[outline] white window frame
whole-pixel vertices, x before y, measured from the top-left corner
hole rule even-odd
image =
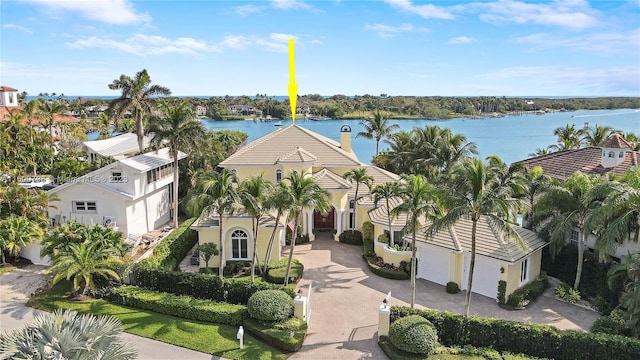
[[[283,179],[283,171],[281,169],[277,169],[275,172],[275,182],[278,183]]]
[[[578,230],[572,229],[570,235],[570,244],[574,246],[578,246],[579,241],[580,237],[580,233]]]
[[[231,233],[230,239],[231,245],[231,255],[230,260],[249,260],[249,241],[248,234],[245,230],[237,229]],[[242,257],[243,252],[244,247],[246,257]]]
[[[521,265],[521,269],[520,280],[521,284],[525,284],[529,281],[530,263],[530,257],[526,257],[522,260]]]
[[[349,206],[347,224],[347,229],[352,230],[350,229],[355,229],[356,224],[355,223],[355,201],[356,200],[352,199],[349,202]]]
[[[72,201],[72,207],[73,213],[97,213],[97,202],[95,201]]]

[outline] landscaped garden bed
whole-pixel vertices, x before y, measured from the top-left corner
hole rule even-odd
[[[410,278],[410,274],[403,270],[398,268],[392,267],[393,265],[383,263],[379,261],[380,257],[367,256],[363,256],[370,270],[375,274],[382,277],[391,279],[400,280],[405,280]]]

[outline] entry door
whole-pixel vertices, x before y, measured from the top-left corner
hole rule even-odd
[[[325,214],[321,213],[314,209],[314,229],[334,229],[334,225],[335,211],[333,207],[332,207],[329,213]]]

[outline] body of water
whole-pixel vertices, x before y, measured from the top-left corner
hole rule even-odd
[[[626,133],[631,132],[640,135],[640,111],[633,109],[622,109],[620,110],[584,110],[568,112],[557,112],[538,115],[531,113],[519,115],[508,115],[501,118],[484,118],[480,119],[458,118],[447,120],[420,120],[410,119],[392,121],[399,125],[401,130],[409,131],[416,127],[422,128],[435,125],[466,136],[468,140],[475,143],[482,158],[491,155],[498,155],[507,164],[528,158],[530,153],[558,142],[553,133],[554,129],[573,123],[578,128],[597,125],[608,126]],[[355,136],[363,130],[359,120],[335,120],[313,121],[297,120],[296,124],[337,141],[340,139],[340,127],[346,124],[352,128],[352,147],[361,162],[369,164],[375,153],[375,141]],[[255,122],[250,120],[232,121],[216,121],[203,119],[202,123],[206,128],[216,130],[228,129],[241,131],[247,133],[249,142],[277,129],[272,122]],[[380,152],[389,147],[386,143],[380,142]],[[283,126],[290,125],[292,120],[282,121]]]

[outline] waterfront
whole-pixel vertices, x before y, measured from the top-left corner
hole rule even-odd
[[[431,125],[436,125],[464,135],[477,146],[481,158],[494,154],[498,155],[507,163],[525,159],[539,148],[544,148],[557,142],[556,138],[553,134],[554,129],[572,123],[578,128],[597,125],[608,126],[625,133],[632,132],[640,135],[640,111],[633,109],[622,109],[620,110],[583,110],[568,112],[557,112],[540,115],[529,113],[518,115],[509,115],[499,118],[483,118],[479,119],[459,118],[448,120],[417,120],[413,119],[393,120],[392,123],[399,124],[401,130],[409,131],[415,127],[421,128]],[[346,124],[352,128],[352,147],[362,163],[369,164],[375,153],[375,141],[355,136],[363,129],[359,120],[335,120],[313,121],[297,120],[296,124],[338,141],[340,127]],[[203,119],[202,123],[207,129],[220,130],[225,129],[242,131],[248,134],[248,143],[276,129],[273,122],[255,122],[250,120],[232,121],[216,121]],[[387,144],[380,142],[380,152],[387,148]],[[283,121],[284,126],[291,124],[291,120]]]

